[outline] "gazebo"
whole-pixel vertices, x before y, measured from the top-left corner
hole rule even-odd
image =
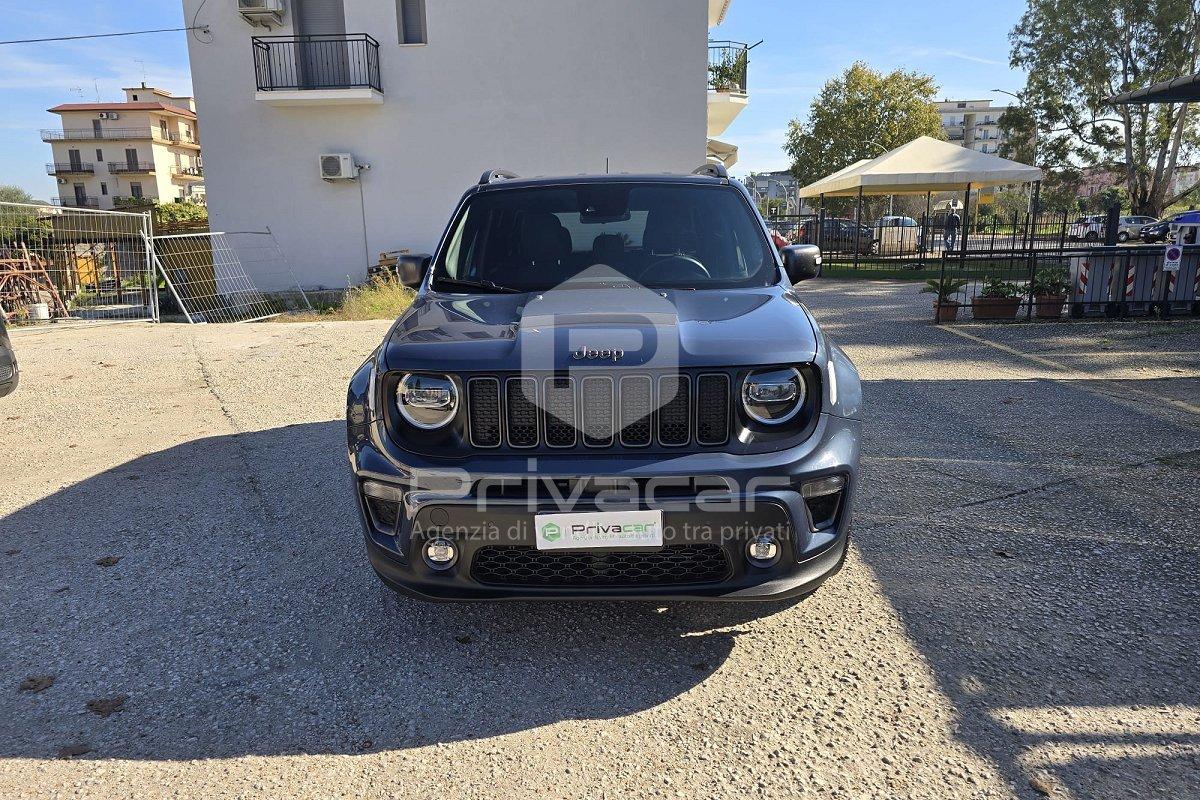
[[[800,189],[799,197],[818,197],[823,209],[825,197],[858,197],[856,218],[861,220],[863,195],[926,195],[926,217],[932,192],[964,191],[964,215],[969,213],[971,192],[979,189],[1019,183],[1033,183],[1036,204],[1043,172],[1037,168],[926,136],[922,136],[872,159],[859,161]],[[968,220],[963,218],[963,229],[968,230]]]

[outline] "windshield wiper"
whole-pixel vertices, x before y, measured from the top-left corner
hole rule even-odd
[[[460,279],[447,276],[434,276],[435,283],[442,283],[461,288],[483,290],[499,293],[525,293],[524,290],[497,284],[489,280],[473,281],[475,280]]]

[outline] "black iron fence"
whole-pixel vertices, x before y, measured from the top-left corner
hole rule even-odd
[[[155,171],[155,162],[123,161],[118,162],[108,162],[108,171],[113,174],[128,173],[146,173]]]
[[[961,211],[956,225],[948,209],[925,215],[886,214],[859,222],[850,214],[840,216],[830,211],[821,214],[799,215],[776,215],[768,218],[768,225],[791,242],[819,245],[827,263],[839,269],[890,270],[917,269],[939,269],[942,257],[963,258],[976,254],[1027,252],[1064,252],[1072,248],[1105,246],[1105,242],[1114,240],[1129,244],[1161,242],[1168,236],[1166,230],[1141,233],[1142,225],[1120,221],[1114,236],[1109,238],[1105,218],[1085,217],[1058,212],[995,214],[986,211],[972,215],[964,226]]]
[[[934,316],[939,323],[969,317],[978,320],[998,320],[1191,315],[1200,313],[1200,245],[1185,245],[1177,267],[1172,269],[1166,260],[1163,246],[1076,246],[1061,249],[979,250],[954,253],[943,252],[938,261],[938,281],[944,293],[944,302],[933,299]]]
[[[719,92],[728,92],[747,93],[748,65],[749,46],[743,43],[728,41],[710,41],[708,67],[709,78],[708,85],[711,90]]]
[[[257,89],[261,91],[368,88],[382,92],[379,64],[379,43],[368,34],[332,34],[299,36],[265,36],[252,38]]]
[[[94,173],[94,164],[89,162],[56,162],[46,164],[46,170],[48,175],[82,173]]]

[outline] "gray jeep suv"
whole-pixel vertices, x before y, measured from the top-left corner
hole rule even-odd
[[[860,381],[854,365],[814,322],[795,284],[820,273],[820,251],[808,244],[776,250],[748,192],[711,164],[690,175],[614,175],[524,179],[494,170],[464,194],[434,254],[406,264],[402,279],[418,288],[416,299],[350,381],[347,412],[348,448],[368,557],[379,577],[394,589],[428,599],[576,598],[583,597],[760,600],[804,596],[840,569],[846,554],[859,460]]]

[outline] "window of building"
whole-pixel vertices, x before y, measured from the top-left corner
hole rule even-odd
[[[130,182],[130,193],[131,197],[141,199],[143,196],[142,186],[140,182]]]
[[[404,44],[427,44],[427,37],[425,0],[396,0],[399,32],[399,43]]]
[[[99,119],[93,119],[92,122],[93,129],[93,133],[95,138],[102,138],[102,133],[101,124]]]
[[[100,184],[100,189],[101,195],[106,196],[108,195],[108,190],[107,183],[102,181]]]
[[[96,160],[98,162],[103,162],[103,157],[102,150],[98,147],[95,152]]]

